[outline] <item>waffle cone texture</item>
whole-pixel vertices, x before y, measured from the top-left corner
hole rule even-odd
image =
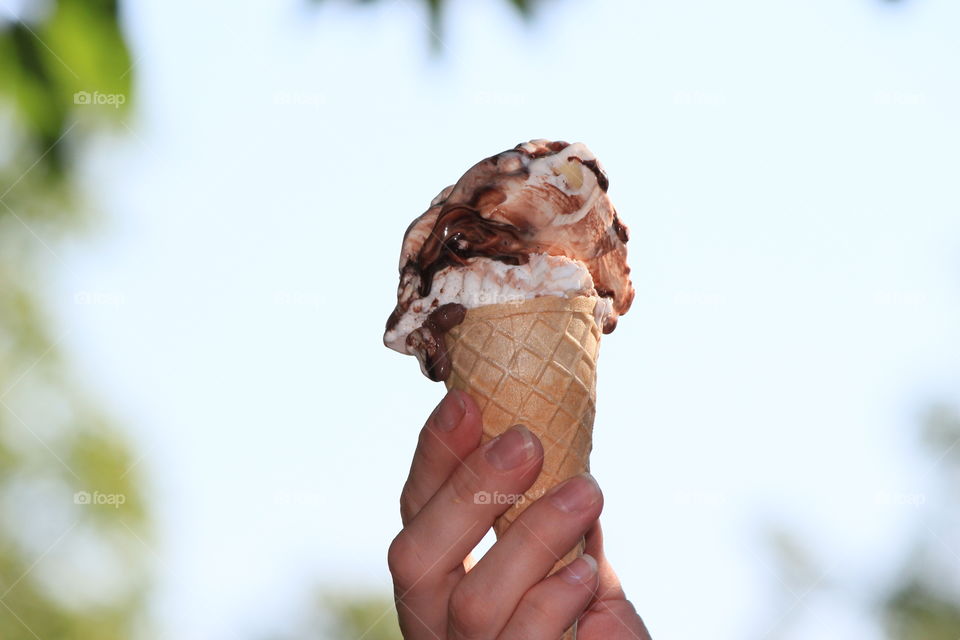
[[[588,471],[595,411],[596,364],[601,332],[594,318],[597,297],[567,298],[544,296],[517,303],[493,304],[468,310],[462,323],[448,332],[445,341],[453,369],[445,385],[470,393],[482,411],[484,443],[517,424],[523,424],[540,439],[544,450],[543,469],[533,485],[494,524],[498,539],[530,504],[552,487],[573,476]],[[557,562],[553,571],[570,562],[583,552],[583,541],[578,547]]]

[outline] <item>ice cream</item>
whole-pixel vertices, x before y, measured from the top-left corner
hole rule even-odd
[[[515,424],[523,424],[543,442],[544,454],[540,475],[529,489],[497,518],[494,528],[499,538],[535,499],[555,485],[589,469],[596,396],[596,365],[601,334],[615,330],[619,316],[627,312],[635,295],[626,261],[627,230],[607,196],[608,179],[594,155],[583,144],[534,140],[480,161],[434,199],[427,211],[408,226],[401,251],[398,302],[387,323],[384,344],[402,353],[416,355],[426,376],[469,393],[481,409],[484,441],[496,437]],[[583,542],[556,563],[554,570],[572,561],[583,549]],[[563,638],[575,638],[573,628]]]
[[[518,302],[542,296],[574,297],[585,296],[597,297],[594,316],[606,334],[614,330],[619,316],[628,311],[634,295],[626,259],[627,231],[607,195],[608,180],[598,160],[584,144],[534,140],[485,159],[470,168],[456,184],[443,190],[406,231],[400,257],[400,281],[397,304],[387,323],[384,343],[394,350],[418,356],[423,372],[434,380],[445,380],[451,369],[442,344],[442,334],[463,319],[466,310],[492,304]]]

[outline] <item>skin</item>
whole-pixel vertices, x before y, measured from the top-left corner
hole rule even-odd
[[[518,427],[480,447],[481,421],[479,408],[467,394],[453,390],[440,402],[423,427],[400,502],[403,528],[390,545],[388,557],[401,629],[406,640],[476,639],[525,640],[555,640],[575,621],[579,621],[578,640],[651,640],[646,627],[625,594],[604,553],[599,517],[603,505],[602,494],[592,477],[580,476],[570,479],[531,505],[497,543],[474,565],[468,556],[508,505],[474,500],[478,492],[520,494],[534,482],[542,463],[543,446],[528,430]],[[580,557],[552,576],[546,577],[553,564],[586,535],[586,552],[596,563]]]

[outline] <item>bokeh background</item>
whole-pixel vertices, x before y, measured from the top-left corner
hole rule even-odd
[[[594,472],[607,494],[604,521],[609,554],[655,638],[955,640],[960,634],[960,80],[960,5],[953,0],[427,1],[248,0],[0,0],[0,637],[7,639],[397,639],[384,553],[400,525],[396,503],[420,425],[443,391],[418,373],[416,362],[382,348],[380,334],[393,303],[400,238],[409,221],[473,162],[535,136],[584,141],[604,160],[617,208],[630,227],[637,302],[602,346]]]

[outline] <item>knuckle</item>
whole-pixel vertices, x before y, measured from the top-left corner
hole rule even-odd
[[[557,538],[563,536],[567,523],[562,521],[552,521],[548,522],[529,517],[531,509],[521,514],[508,530],[506,535],[514,536],[518,547],[525,549],[532,549],[534,554],[548,556],[562,555],[564,552]]]
[[[529,510],[520,515],[514,523],[520,525],[510,527],[511,535],[516,536],[523,548],[536,542],[542,545],[546,535],[549,539],[549,534],[557,531],[562,523],[554,523],[554,527],[546,528],[534,518],[531,517],[531,511]],[[545,528],[547,531],[539,531]]]
[[[409,522],[409,521],[417,511],[417,506],[411,495],[413,491],[412,483],[409,479],[404,486],[399,499],[399,508],[401,517],[401,521],[405,524]]]
[[[416,583],[419,578],[422,569],[417,546],[405,528],[395,537],[388,548],[387,561],[389,570],[396,586],[402,589],[407,589]]]
[[[449,479],[450,487],[455,499],[461,503],[472,504],[477,504],[477,498],[480,488],[480,479],[475,470],[465,465],[459,468]]]
[[[403,530],[390,542],[387,557],[388,567],[391,573],[395,578],[405,573],[406,565],[407,549],[408,545]]]
[[[523,599],[523,607],[526,611],[525,617],[534,622],[533,627],[536,628],[548,623],[557,618],[558,612],[550,604],[556,600],[545,597],[545,594],[539,593],[531,593]]]
[[[421,429],[419,433],[416,450],[422,454],[424,449],[428,448],[427,446],[434,436],[431,431],[432,416]]]
[[[419,437],[416,454],[420,459],[420,466],[432,467],[442,463],[448,450],[444,445],[440,437],[431,427],[431,422],[421,430]]]
[[[476,589],[471,587],[469,581],[461,581],[450,595],[448,606],[448,618],[450,626],[461,637],[475,637],[481,633],[490,617],[490,612],[484,600],[483,594],[478,593]]]

